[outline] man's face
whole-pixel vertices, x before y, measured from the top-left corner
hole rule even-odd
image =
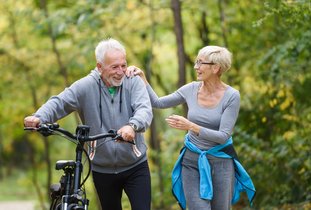
[[[108,87],[115,86],[120,86],[122,83],[125,76],[125,72],[127,68],[126,55],[122,52],[118,50],[113,50],[108,52],[107,51],[105,58],[105,62],[101,64],[97,64],[100,66],[101,76],[103,80]]]

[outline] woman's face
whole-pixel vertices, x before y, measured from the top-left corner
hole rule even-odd
[[[108,87],[115,86],[120,86],[122,83],[125,76],[125,72],[127,68],[126,55],[122,52],[118,50],[113,50],[106,53],[105,59],[104,63],[100,65],[101,76],[103,80]]]
[[[213,74],[214,76],[213,69],[213,65],[214,67],[215,63],[210,62],[206,60],[203,56],[198,56],[195,62],[194,69],[196,70],[197,76],[197,80],[202,81],[206,80],[212,76]]]

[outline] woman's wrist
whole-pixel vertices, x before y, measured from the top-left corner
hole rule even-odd
[[[200,126],[196,125],[195,123],[191,123],[190,126],[189,130],[193,132],[198,135],[200,130]]]

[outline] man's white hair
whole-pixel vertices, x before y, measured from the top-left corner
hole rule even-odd
[[[106,53],[109,51],[114,50],[118,50],[126,54],[126,51],[124,47],[121,43],[114,39],[110,38],[103,40],[100,42],[98,44],[95,49],[95,53],[96,61],[99,63],[104,63]]]

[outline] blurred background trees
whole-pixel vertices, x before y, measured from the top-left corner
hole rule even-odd
[[[45,205],[48,200],[47,190],[50,183],[58,180],[58,174],[53,170],[55,161],[59,158],[73,158],[73,145],[63,140],[55,138],[44,139],[37,134],[23,132],[23,118],[32,113],[51,96],[58,93],[74,81],[84,76],[95,67],[94,48],[101,39],[112,37],[119,40],[126,46],[129,65],[137,65],[144,69],[152,85],[159,95],[170,93],[185,83],[196,79],[193,63],[199,49],[206,45],[219,45],[227,47],[233,54],[233,67],[224,77],[227,83],[241,91],[241,109],[234,136],[235,146],[243,164],[251,176],[257,189],[257,193],[253,209],[301,209],[310,207],[311,193],[311,160],[310,156],[311,116],[311,73],[310,69],[311,45],[311,2],[306,0],[275,0],[271,1],[185,0],[64,0],[60,1],[38,0],[29,0],[19,1],[7,0],[0,3],[0,111],[0,186],[1,200],[26,198],[38,200],[38,209],[46,209]],[[151,162],[153,193],[153,209],[179,209],[171,193],[170,174],[183,142],[183,132],[170,129],[165,123],[164,118],[173,113],[185,115],[186,107],[177,107],[173,109],[155,110],[153,124],[146,134]],[[74,130],[76,125],[80,123],[78,118],[74,114],[58,122],[64,127]],[[249,209],[247,200],[243,197],[233,209]],[[5,187],[2,183],[14,183],[16,192]],[[90,179],[88,189],[93,190]],[[92,200],[96,200],[96,196],[91,192]],[[96,202],[91,202],[95,210]]]

